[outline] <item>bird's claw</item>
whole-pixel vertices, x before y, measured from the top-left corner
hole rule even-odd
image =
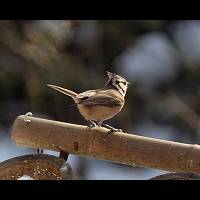
[[[89,130],[99,125],[93,122],[94,121],[89,121],[91,124],[88,125],[86,129],[87,130]]]
[[[86,129],[87,130],[88,130],[95,127],[99,127],[100,128],[101,127],[101,123],[96,123],[92,121],[89,121],[91,124],[88,125]]]
[[[111,134],[115,132],[122,132],[122,129],[111,128],[105,135],[104,133],[103,140],[105,141],[107,137]]]
[[[87,130],[89,130],[95,127],[95,125],[91,125],[93,124],[89,125],[88,125],[86,129]]]

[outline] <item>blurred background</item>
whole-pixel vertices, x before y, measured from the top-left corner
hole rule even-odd
[[[73,123],[87,124],[73,105],[73,100],[47,87],[46,83],[55,84],[79,92],[91,89],[101,88],[107,82],[106,70],[119,74],[127,79],[131,84],[127,93],[125,106],[120,114],[107,122],[111,125],[120,128],[127,132],[139,135],[186,143],[198,144],[200,140],[200,119],[199,115],[200,109],[199,103],[200,93],[200,21],[182,20],[52,20],[32,20],[28,21],[18,20],[0,20],[0,27],[0,156],[0,162],[16,156],[37,152],[28,148],[17,147],[11,140],[11,130],[13,122],[18,115],[32,112],[34,116],[39,117]],[[69,162],[77,176],[81,179],[148,179],[167,172],[148,168],[133,167],[95,159],[70,155]],[[49,151],[44,152],[54,155],[59,154]]]

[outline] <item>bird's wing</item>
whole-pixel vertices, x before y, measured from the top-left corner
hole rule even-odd
[[[77,104],[83,104],[89,106],[91,106],[98,105],[111,107],[120,106],[123,104],[121,100],[120,99],[115,97],[108,94],[100,93],[96,92],[98,93],[96,93],[85,99],[84,99]]]
[[[92,96],[97,93],[97,90],[89,90],[78,94],[76,97],[77,98],[83,100],[84,100]]]

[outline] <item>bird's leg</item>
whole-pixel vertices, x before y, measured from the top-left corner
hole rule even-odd
[[[111,126],[107,124],[104,123],[100,124],[104,127],[109,129],[113,131],[114,132],[122,132],[122,129],[118,129]]]
[[[101,121],[99,121],[96,123],[98,127],[101,127],[103,122]]]
[[[97,124],[91,120],[87,121],[91,123],[87,126],[87,130],[97,126]]]
[[[107,124],[101,124],[102,126],[107,128],[110,129],[104,136],[103,138],[105,139],[107,136],[114,132],[122,132],[122,129],[117,129]]]

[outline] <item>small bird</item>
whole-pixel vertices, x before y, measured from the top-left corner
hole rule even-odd
[[[126,79],[120,76],[110,72],[106,71],[108,76],[108,81],[106,84],[104,88],[93,90],[89,90],[78,94],[73,91],[57,86],[48,84],[47,87],[48,86],[68,96],[72,97],[72,98],[76,104],[81,114],[90,124],[87,128],[92,128],[96,126],[103,127],[110,129],[106,135],[104,136],[106,137],[111,133],[113,132],[122,131],[121,129],[117,129],[108,125],[104,123],[104,121],[114,117],[116,115],[120,112],[124,105],[126,92],[128,87],[129,83]]]

